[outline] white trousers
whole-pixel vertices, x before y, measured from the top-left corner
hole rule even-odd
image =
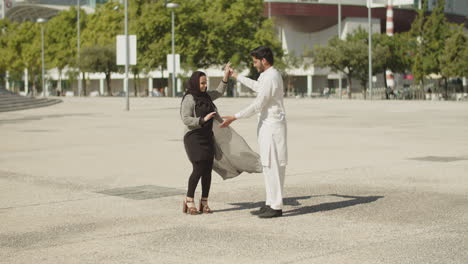
[[[285,176],[285,172],[286,166],[280,166],[277,157],[272,157],[270,162],[270,166],[263,166],[263,172],[265,181],[266,195],[266,205],[269,205],[272,209],[277,210],[282,209],[283,205],[283,189]]]

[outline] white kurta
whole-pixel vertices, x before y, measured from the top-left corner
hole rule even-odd
[[[287,146],[287,130],[286,115],[283,100],[284,89],[281,75],[275,68],[270,67],[260,75],[257,81],[252,80],[243,76],[238,76],[237,80],[257,93],[256,97],[253,103],[235,115],[236,119],[247,118],[257,113],[258,117],[258,126],[257,133],[261,159],[264,170],[267,198],[265,203],[275,209],[282,209],[282,194],[285,172],[285,167],[288,161]]]

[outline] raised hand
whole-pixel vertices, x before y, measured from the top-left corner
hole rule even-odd
[[[231,63],[229,62],[225,65],[224,70],[224,74],[223,81],[226,82],[228,81],[230,76],[231,76],[231,70],[230,72],[231,67]]]
[[[230,67],[229,69],[230,73],[230,77],[231,76],[237,79],[238,74],[234,69]]]

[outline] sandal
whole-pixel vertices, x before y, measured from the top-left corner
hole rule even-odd
[[[197,215],[198,213],[198,211],[196,207],[195,206],[194,200],[193,198],[189,198],[187,197],[183,202],[183,213],[189,214],[192,215]]]
[[[202,198],[200,201],[200,213],[213,213],[213,212],[208,205],[208,198]]]

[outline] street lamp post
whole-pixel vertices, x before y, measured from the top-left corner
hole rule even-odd
[[[338,3],[338,37],[341,41],[341,0],[339,0]],[[341,72],[338,72],[339,82],[339,87],[340,99],[342,99],[342,81]]]
[[[80,73],[81,75],[80,66],[80,24],[80,1],[82,0],[77,0],[77,61],[78,65],[77,65],[79,70],[78,73],[78,79],[77,77],[78,85],[78,96],[81,96],[82,87],[82,83],[80,79]]]
[[[45,84],[45,71],[44,52],[44,24],[46,21],[46,19],[40,18],[38,20],[37,18],[37,23],[41,24],[41,49],[42,67],[42,82],[43,96],[46,97],[47,97],[47,90]]]
[[[169,3],[165,6],[171,10],[172,31],[172,57],[173,63],[172,81],[172,85],[173,97],[177,96],[176,95],[176,88],[175,77],[176,73],[175,56],[175,34],[174,23],[175,25],[174,18],[174,9],[180,6],[176,3]]]
[[[368,3],[368,39],[369,67],[369,71],[368,69],[369,75],[369,84],[370,96],[370,100],[372,100],[372,95],[373,97],[372,90],[372,75],[373,77],[372,68],[372,29],[371,16],[372,0],[369,0]]]
[[[124,83],[126,95],[126,110],[129,111],[129,89],[128,80],[129,60],[129,45],[128,26],[128,0],[125,0],[124,6],[125,10],[125,43],[126,41],[125,48],[125,81]]]

